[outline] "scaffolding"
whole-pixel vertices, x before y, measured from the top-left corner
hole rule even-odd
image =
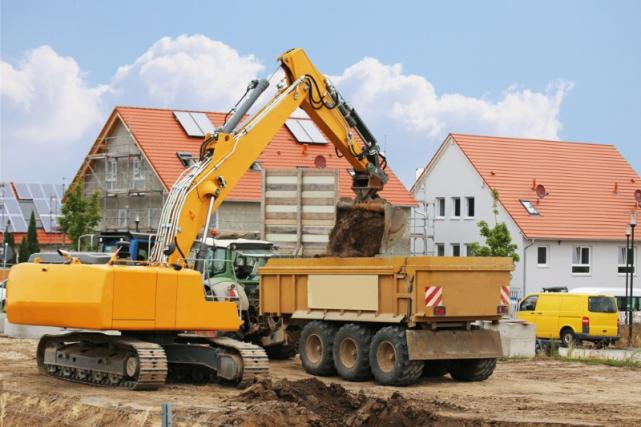
[[[422,192],[415,194],[418,204],[418,206],[412,209],[410,220],[410,251],[412,256],[429,255],[436,255],[434,249],[434,206],[427,199],[426,189],[423,184]]]
[[[160,214],[166,193],[161,183],[134,142],[133,138],[129,132],[118,132],[125,127],[119,127],[114,130],[115,135],[105,137],[100,141],[97,151],[88,155],[85,160],[86,164],[84,179],[84,190],[86,197],[98,191],[101,198],[101,210],[102,218],[100,226],[101,231],[141,231],[153,233],[157,231]]]

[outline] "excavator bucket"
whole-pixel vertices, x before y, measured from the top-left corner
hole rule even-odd
[[[340,201],[336,207],[336,223],[329,237],[327,256],[350,257],[373,257],[392,245],[394,241],[401,237],[406,228],[407,216],[401,209],[393,206],[382,199],[377,199],[364,202]]]

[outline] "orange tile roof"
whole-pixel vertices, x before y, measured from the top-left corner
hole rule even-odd
[[[630,212],[638,207],[634,197],[634,191],[641,188],[641,179],[613,145],[526,139],[505,138],[451,134],[451,138],[461,149],[489,187],[497,189],[501,203],[527,238],[579,239],[590,240],[625,240],[624,229],[630,218]],[[530,200],[541,215],[529,215],[519,200]],[[547,196],[539,200],[533,187],[540,184],[544,186]]]
[[[189,152],[197,156],[202,139],[188,136],[173,115],[173,110],[117,106],[114,110],[123,120],[161,180],[166,189],[169,189],[184,169],[176,154],[179,151]],[[284,124],[272,141],[263,152],[258,160],[263,168],[294,168],[298,166],[313,167],[316,155],[325,156],[327,168],[336,168],[341,169],[339,183],[341,197],[354,197],[351,188],[351,178],[347,171],[350,166],[346,159],[337,157],[332,144],[315,145],[311,144],[299,144]],[[259,202],[261,198],[261,172],[248,171],[231,192],[228,200]],[[417,203],[414,198],[392,171],[387,168],[390,179],[381,195],[392,204],[403,206],[413,206]],[[222,125],[225,113],[205,112],[215,126]]]
[[[47,232],[43,229],[39,228],[36,231],[38,242],[41,245],[56,245],[69,244],[70,242],[68,237],[62,233]],[[26,237],[27,233],[13,233],[14,239],[16,246],[20,244],[25,237]],[[0,232],[0,240],[4,239],[4,232]]]

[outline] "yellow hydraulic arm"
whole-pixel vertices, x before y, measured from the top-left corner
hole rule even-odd
[[[353,186],[357,202],[378,198],[377,193],[387,181],[384,159],[375,140],[353,108],[349,107],[332,85],[315,67],[302,49],[292,49],[279,57],[285,76],[285,83],[268,103],[237,129],[235,128],[247,111],[269,84],[264,80],[251,82],[252,93],[230,120],[212,135],[207,135],[201,147],[201,159],[180,177],[173,187],[164,206],[160,221],[159,234],[151,255],[151,262],[183,265],[194,241],[204,225],[207,233],[209,217],[220,205],[294,111],[301,107],[355,169]],[[354,132],[358,133],[363,144],[355,138]]]

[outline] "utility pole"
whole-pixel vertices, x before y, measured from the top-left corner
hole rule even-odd
[[[630,299],[629,306],[630,318],[628,319],[629,331],[629,337],[628,341],[630,346],[632,342],[633,313],[632,308],[632,301],[634,301],[633,295],[633,285],[635,270],[634,260],[635,256],[634,243],[635,234],[634,233],[637,222],[637,218],[636,211],[633,211],[630,218],[631,234],[631,242],[630,279]]]

